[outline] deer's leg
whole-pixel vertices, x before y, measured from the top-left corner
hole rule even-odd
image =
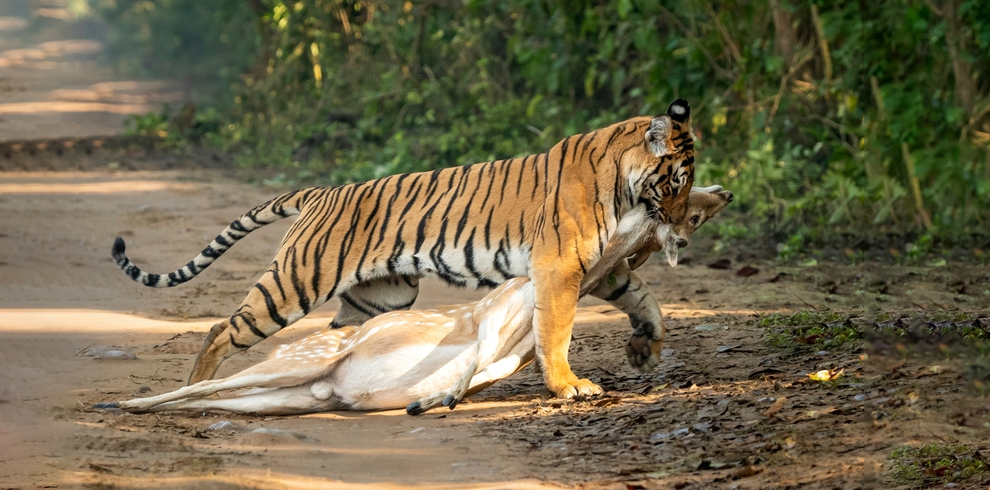
[[[220,380],[205,380],[161,395],[108,404],[97,404],[96,408],[116,407],[133,412],[154,411],[160,410],[160,405],[180,400],[191,400],[203,398],[224,391],[249,388],[284,388],[305,385],[311,386],[314,397],[326,400],[333,392],[333,386],[322,379],[332,370],[335,363],[349,351],[341,348],[341,342],[347,335],[352,335],[357,331],[355,327],[349,327],[344,329],[320,332],[282,348],[267,359],[240,372]]]
[[[322,399],[314,394],[314,390],[308,385],[280,388],[262,392],[242,395],[228,398],[210,399],[185,399],[163,403],[154,407],[149,411],[184,410],[223,410],[238,413],[245,413],[267,415],[284,415],[308,413],[331,410],[339,410],[347,408],[340,400],[332,396]]]
[[[178,400],[202,398],[222,391],[246,388],[253,388],[279,386],[279,381],[286,377],[276,373],[253,374],[249,373],[240,373],[233,376],[219,380],[207,380],[188,386],[183,387],[171,392],[151,397],[141,398],[109,404],[97,404],[95,408],[118,408],[131,412],[137,412],[158,411],[160,405]]]
[[[485,368],[471,379],[470,386],[465,396],[470,396],[499,381],[506,378],[528,366],[535,359],[535,338],[532,332],[527,332],[513,347],[507,354]]]
[[[631,366],[643,373],[649,372],[659,364],[662,344],[666,331],[663,325],[660,305],[645,283],[623,263],[616,266],[607,277],[592,288],[590,294],[611,304],[628,315],[632,328],[632,335],[626,347],[627,357]]]
[[[479,371],[485,370],[493,363],[498,362],[528,336],[532,344],[532,321],[534,306],[533,287],[526,279],[516,278],[493,291],[477,303],[470,317],[461,321],[471,322],[478,331],[478,339],[474,347],[475,353],[471,364],[448,391],[435,393],[407,406],[407,414],[416,415],[441,405],[453,409],[466,395]]]

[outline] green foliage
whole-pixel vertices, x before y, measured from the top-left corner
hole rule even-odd
[[[758,322],[758,326],[768,329],[768,344],[777,349],[811,349],[820,350],[825,349],[832,350],[847,346],[863,339],[863,333],[859,326],[852,323],[848,317],[836,312],[810,311],[803,311],[790,314],[781,314],[775,313],[761,316]]]
[[[177,116],[171,117],[168,104],[159,112],[153,112],[142,115],[131,115],[125,121],[125,135],[134,136],[146,139],[160,148],[167,149],[184,147],[188,143],[198,143],[205,142],[215,144],[223,144],[219,138],[220,120],[221,116],[215,108],[209,108],[205,111],[197,112],[192,104],[188,104]]]
[[[542,152],[567,135],[592,130],[635,115],[660,113],[674,97],[686,97],[692,104],[701,155],[698,183],[720,183],[735,192],[746,234],[808,245],[847,233],[903,235],[908,242],[923,234],[939,242],[990,230],[990,80],[990,2],[979,0],[895,0],[888,2],[794,0],[653,2],[647,0],[459,2],[336,0],[195,2],[191,0],[101,0],[100,12],[113,24],[120,63],[168,73],[186,70],[201,77],[240,81],[216,106],[222,109],[218,140],[245,165],[275,165],[328,182],[343,182]]]
[[[196,87],[195,96],[199,101],[217,105],[231,90],[239,90],[239,78],[256,60],[262,39],[257,16],[244,0],[108,0],[74,0],[69,4],[75,11],[86,12],[93,11],[107,21],[111,26],[107,44],[107,58],[123,75],[166,77],[186,82]]]
[[[163,142],[165,147],[173,147],[181,145],[184,141],[173,129],[170,125],[167,108],[159,113],[150,113],[143,115],[137,115],[129,116],[125,121],[125,135],[131,136],[135,136]]]
[[[756,324],[768,331],[768,343],[773,347],[781,349],[817,350],[824,349],[832,350],[846,346],[858,346],[860,341],[868,336],[874,340],[881,339],[915,343],[920,341],[941,342],[964,345],[967,350],[974,350],[981,355],[990,354],[990,351],[984,352],[990,345],[984,341],[990,340],[990,321],[979,313],[955,311],[916,312],[894,318],[890,312],[879,312],[871,323],[862,318],[835,311],[809,310],[787,314],[775,313],[761,315]]]
[[[896,484],[930,485],[957,482],[977,483],[990,481],[990,463],[986,460],[985,448],[972,448],[964,444],[930,443],[919,447],[903,446],[893,451],[890,457],[891,462],[890,473]]]

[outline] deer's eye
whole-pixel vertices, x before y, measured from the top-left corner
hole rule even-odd
[[[690,218],[690,222],[692,225],[696,225],[698,224],[700,219],[700,215],[695,215]]]

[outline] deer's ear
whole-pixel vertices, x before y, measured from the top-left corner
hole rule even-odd
[[[645,135],[645,139],[650,150],[656,157],[660,157],[669,154],[672,148],[670,144],[670,139],[672,128],[671,117],[667,115],[660,115],[652,119],[650,126]]]
[[[707,187],[692,187],[691,193],[706,193],[711,194],[721,192],[723,189],[721,185],[714,185]]]

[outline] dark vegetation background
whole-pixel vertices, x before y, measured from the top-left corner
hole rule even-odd
[[[110,31],[109,61],[127,75],[180,78],[199,87],[195,104],[133,119],[130,131],[163,139],[162,144],[187,153],[207,144],[231,153],[238,167],[279,167],[279,178],[292,184],[337,183],[543,152],[565,136],[602,127],[631,116],[660,113],[673,98],[689,99],[702,152],[697,183],[719,183],[736,192],[737,219],[716,220],[713,230],[723,246],[736,239],[761,238],[784,258],[830,243],[852,256],[869,247],[897,260],[930,260],[933,253],[986,263],[990,231],[990,2],[983,0],[690,0],[508,1],[248,0],[74,0],[78,11],[106,19]]]

